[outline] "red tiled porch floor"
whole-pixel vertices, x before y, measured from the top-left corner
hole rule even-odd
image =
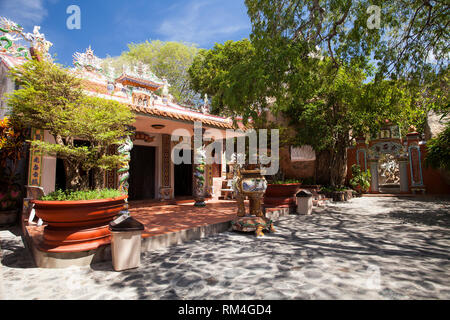
[[[194,229],[200,227],[205,227],[228,222],[235,218],[237,211],[237,206],[235,201],[213,200],[208,200],[206,207],[194,207],[194,200],[184,199],[180,201],[172,201],[173,205],[168,202],[140,201],[130,203],[130,214],[143,224],[145,228],[142,237],[147,238],[161,236],[172,233],[176,233]],[[60,248],[48,248],[44,245],[43,238],[43,233],[45,225],[38,226],[34,223],[28,224],[28,217],[22,216],[22,225],[24,233],[29,240],[33,243],[35,247],[42,251],[47,252],[53,251],[58,252],[77,252],[95,249],[100,246],[110,243],[110,238],[105,238],[104,241],[96,241],[95,246],[89,242],[82,245],[76,244],[73,248],[68,246],[63,250]]]
[[[230,221],[235,218],[237,211],[237,206],[235,201],[215,200],[208,200],[206,207],[194,207],[193,202],[181,203],[174,205],[151,203],[148,207],[143,203],[130,203],[130,214],[139,221],[144,224],[145,228],[143,238],[199,227],[209,225]]]

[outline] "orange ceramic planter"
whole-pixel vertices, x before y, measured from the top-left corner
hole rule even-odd
[[[291,183],[287,184],[269,184],[264,195],[264,207],[289,207],[294,208],[296,205],[295,194],[299,191],[301,187],[301,183]]]
[[[267,207],[278,207],[295,206],[296,204],[296,202],[295,197],[291,196],[292,197],[270,197],[264,198],[264,205]]]
[[[265,193],[265,196],[270,197],[290,197],[295,196],[295,194],[299,191],[301,187],[301,183],[292,183],[288,184],[268,184],[268,186]]]
[[[57,252],[74,252],[94,249],[108,241],[110,236],[108,225],[119,213],[123,209],[126,197],[128,196],[124,195],[117,198],[111,199],[68,201],[49,201],[33,200],[34,206],[37,216],[43,220],[47,225],[44,229],[43,241],[44,246],[48,251]]]

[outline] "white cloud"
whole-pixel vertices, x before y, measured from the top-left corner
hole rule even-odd
[[[27,29],[32,27],[41,23],[48,13],[44,6],[44,0],[0,0],[0,15],[6,17],[11,20],[17,23]]]
[[[231,37],[236,33],[246,30],[250,31],[250,23],[245,11],[243,12],[242,1],[227,1],[218,0],[194,1],[192,0],[181,5],[174,6],[165,11],[165,16],[156,31],[168,41],[181,41],[200,44],[200,46]]]

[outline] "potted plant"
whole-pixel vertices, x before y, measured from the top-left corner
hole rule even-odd
[[[110,145],[121,145],[128,134],[128,125],[134,122],[134,117],[129,107],[114,101],[88,96],[83,92],[80,79],[58,65],[46,60],[31,60],[11,71],[11,77],[23,87],[8,95],[8,104],[12,107],[11,120],[24,126],[47,130],[54,138],[55,143],[39,140],[31,141],[31,146],[35,151],[57,157],[63,160],[66,179],[65,191],[57,191],[39,200],[34,201],[35,214],[47,224],[44,230],[44,245],[54,251],[81,251],[91,249],[109,240],[108,223],[123,209],[127,196],[117,190],[103,189],[103,178],[105,170],[117,169],[127,164],[127,159],[122,155],[111,155],[106,152]],[[89,186],[89,175],[92,171],[93,185]],[[76,139],[85,141],[81,146],[75,143]]]
[[[266,191],[264,195],[264,207],[288,207],[295,211],[296,201],[295,197],[296,193],[300,190],[301,185],[301,181],[297,179],[285,179],[283,178],[279,179],[274,179],[268,183]]]
[[[365,193],[369,190],[370,186],[371,175],[370,170],[362,171],[359,165],[354,164],[352,167],[352,177],[349,182],[352,187],[356,191],[360,194]]]
[[[8,117],[6,117],[0,121],[0,206],[0,226],[5,226],[14,224],[17,218],[19,209],[21,207],[22,193],[22,188],[19,182],[21,177],[18,172],[19,162],[24,158],[25,150],[25,132],[27,131],[20,127],[14,127]]]

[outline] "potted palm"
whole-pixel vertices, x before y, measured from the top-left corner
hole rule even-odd
[[[129,107],[114,101],[88,96],[83,92],[80,79],[58,65],[46,60],[31,60],[11,71],[11,77],[23,87],[8,95],[8,104],[12,107],[11,120],[24,126],[47,130],[54,138],[55,143],[39,140],[31,141],[31,148],[37,152],[57,157],[63,160],[66,179],[65,191],[58,190],[34,202],[36,213],[47,225],[44,230],[44,244],[53,251],[80,251],[93,248],[109,240],[108,223],[123,209],[127,196],[118,190],[103,189],[103,179],[105,171],[119,168],[124,165],[125,158],[120,155],[110,155],[107,151],[109,146],[122,144],[129,133],[128,127],[135,119]],[[89,176],[93,177],[93,185],[89,185]],[[74,140],[83,140],[83,144],[76,144]]]

